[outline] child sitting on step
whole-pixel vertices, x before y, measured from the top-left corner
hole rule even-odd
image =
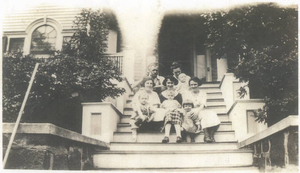
[[[190,112],[194,106],[193,102],[190,100],[185,100],[183,103],[183,109],[184,111],[183,116],[182,129],[181,127],[182,132],[182,136],[185,141],[187,141],[187,136],[189,136],[191,140],[191,142],[195,142],[195,135],[198,133],[200,133],[201,127],[199,118],[196,116],[191,117],[191,112]]]
[[[176,100],[174,98],[174,92],[170,91],[168,95],[166,96],[168,97],[167,100],[163,101],[163,102],[160,107],[167,110],[164,122],[165,134],[165,136],[163,140],[162,139],[162,143],[167,143],[169,142],[169,138],[171,126],[172,124],[174,125],[177,137],[177,138],[176,142],[178,143],[182,142],[180,127],[182,120],[181,115],[182,117],[182,112],[180,103]]]
[[[149,97],[148,93],[144,92],[138,96],[138,104],[137,104],[133,107],[134,111],[131,117],[130,123],[131,125],[132,134],[133,142],[136,142],[137,140],[137,130],[144,122],[148,122],[152,121],[153,118],[154,108],[151,107],[149,103]]]

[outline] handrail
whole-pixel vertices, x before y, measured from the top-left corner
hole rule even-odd
[[[264,139],[278,132],[290,127],[297,126],[298,126],[298,116],[296,115],[291,115],[286,118],[273,125],[262,131],[253,136],[238,143],[238,147],[241,148],[247,146]]]
[[[123,73],[123,55],[121,54],[103,54],[104,56],[103,58],[107,59],[113,62],[114,65],[118,68],[122,75]]]

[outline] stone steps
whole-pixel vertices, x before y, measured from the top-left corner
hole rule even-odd
[[[137,134],[137,142],[142,142],[157,143],[161,142],[164,137],[164,133],[162,132],[143,132]],[[219,131],[215,133],[215,138],[216,142],[235,142],[236,140],[234,131]],[[113,142],[132,142],[132,133],[130,132],[115,132],[113,138]],[[195,139],[196,142],[205,142],[203,141],[204,135],[202,131],[201,133],[196,136]],[[171,143],[176,141],[176,134],[171,132],[170,137],[170,141]]]
[[[207,109],[214,111],[218,114],[221,124],[218,130],[215,134],[216,143],[203,143],[204,136],[203,132],[199,133],[195,138],[196,143],[176,143],[176,134],[173,128],[171,130],[169,143],[163,143],[161,142],[164,137],[164,132],[154,131],[140,130],[137,135],[137,142],[132,142],[132,135],[129,121],[132,113],[131,102],[133,95],[130,96],[124,109],[124,114],[121,119],[117,129],[113,136],[113,142],[110,143],[110,150],[105,150],[96,151],[93,157],[95,169],[100,170],[105,170],[116,171],[121,170],[140,171],[194,171],[198,172],[219,171],[225,171],[235,172],[246,171],[259,172],[258,168],[253,167],[253,151],[245,149],[238,149],[237,143],[231,122],[227,114],[225,101],[219,88],[220,83],[203,84],[200,88],[207,92]]]
[[[223,99],[222,94],[223,93],[219,90],[215,90],[217,91],[213,91],[207,92],[207,99]],[[133,95],[129,95],[128,100],[127,98],[127,103],[131,102],[133,97]]]
[[[117,128],[117,132],[131,132],[131,125],[128,123],[119,123]],[[230,122],[221,122],[220,126],[218,130],[219,131],[228,131],[232,130],[232,123]]]
[[[129,123],[130,118],[132,113],[134,112],[132,111],[128,112],[127,111],[125,115],[122,115],[122,117],[120,121],[120,123]],[[229,116],[225,113],[218,113],[218,116],[221,122],[229,121]]]
[[[211,105],[204,108],[207,109],[208,109],[213,111],[217,113],[218,114],[225,114],[227,113],[226,106],[227,105]],[[130,107],[125,107],[124,110],[124,115],[132,115],[133,111],[134,110]]]
[[[136,172],[138,171],[157,172],[196,172],[200,173],[215,172],[224,172],[237,173],[246,172],[257,173],[261,173],[261,172],[257,167],[251,166],[234,166],[230,167],[199,167],[183,168],[179,167],[169,168],[128,168],[107,168],[109,169],[101,168],[94,169],[97,170],[109,171],[107,170],[114,171],[132,171]]]
[[[224,101],[225,100],[219,99],[210,99],[208,100],[207,101],[207,106],[210,107],[226,107],[226,105]],[[130,109],[132,106],[132,102],[127,103],[129,102],[127,102],[125,106],[126,109]]]
[[[127,142],[112,142],[110,145],[110,150],[113,151],[182,151],[191,150],[195,151],[214,150],[231,150],[238,149],[237,142],[227,142],[225,143],[221,142],[217,143],[160,143],[146,143],[136,142],[138,143],[132,142],[133,143]]]
[[[96,169],[103,168],[109,169],[114,168],[127,168],[134,169],[139,168],[143,169],[152,168],[156,169],[167,168],[173,169],[180,168],[193,168],[216,167],[231,167],[248,166],[252,166],[253,160],[252,158],[253,154],[253,150],[238,149],[240,150],[235,149],[231,150],[230,149],[224,150],[213,150],[197,151],[189,149],[190,150],[160,151],[102,151],[93,155],[94,165]]]

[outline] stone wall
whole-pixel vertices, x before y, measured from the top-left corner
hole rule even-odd
[[[21,169],[44,170],[89,170],[93,169],[93,164],[92,153],[96,150],[107,149],[107,147],[100,142],[100,145],[95,145],[95,143],[90,143],[85,140],[80,140],[80,137],[88,138],[76,133],[67,133],[71,131],[64,130],[64,135],[68,136],[66,138],[52,134],[48,134],[38,133],[34,134],[30,133],[20,132],[16,134],[6,165],[5,169]],[[3,130],[3,158],[11,135],[11,133],[5,133],[5,130]],[[69,135],[73,135],[77,140],[72,140]],[[56,126],[50,125],[54,128]],[[79,136],[74,136],[74,134]]]

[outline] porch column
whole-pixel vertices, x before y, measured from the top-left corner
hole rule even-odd
[[[206,80],[207,82],[211,82],[212,80],[212,72],[211,57],[211,53],[209,49],[206,49]]]
[[[227,65],[227,59],[223,58],[219,59],[217,59],[217,69],[218,77],[217,81],[221,81],[223,77],[227,71],[228,66]]]
[[[135,52],[133,49],[127,48],[124,51],[123,63],[124,65],[123,70],[124,68],[124,75],[127,79],[130,84],[133,84],[134,80],[134,72]]]

